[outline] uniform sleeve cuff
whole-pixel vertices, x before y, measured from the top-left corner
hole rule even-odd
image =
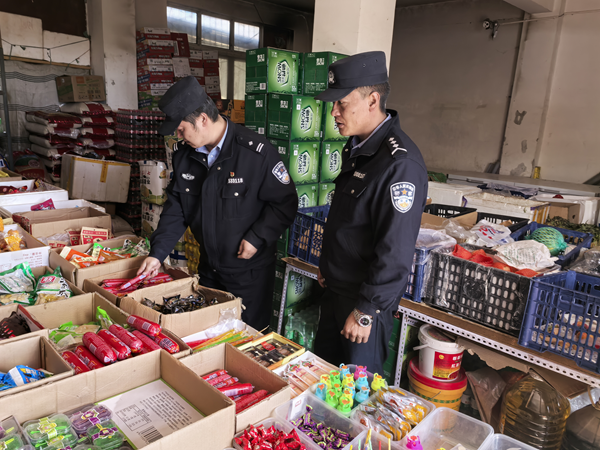
[[[355,308],[356,309],[362,313],[365,314],[372,316],[374,320],[380,313],[381,312],[379,308],[371,303],[365,300],[359,300],[356,305]]]
[[[264,243],[262,239],[261,239],[251,230],[249,230],[244,237],[244,241],[245,240],[251,244],[258,250],[262,247]]]

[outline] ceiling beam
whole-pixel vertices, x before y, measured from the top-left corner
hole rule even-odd
[[[504,0],[508,3],[528,13],[533,14],[553,12],[555,0]]]

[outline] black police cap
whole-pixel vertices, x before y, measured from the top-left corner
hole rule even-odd
[[[373,51],[358,54],[339,60],[329,66],[329,72],[328,89],[315,96],[316,99],[328,102],[334,102],[340,100],[345,97],[358,87],[375,85],[384,83],[388,81],[388,77],[385,53],[381,51]]]
[[[163,135],[169,135],[173,134],[184,118],[197,109],[207,100],[207,94],[196,78],[191,75],[182,79],[169,88],[158,104],[159,109],[166,114],[166,119],[157,131]]]

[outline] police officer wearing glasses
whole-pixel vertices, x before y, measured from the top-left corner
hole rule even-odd
[[[358,54],[336,62],[329,67],[329,82],[327,90],[316,96],[320,100],[334,103],[332,113],[341,134],[349,137],[343,151],[341,173],[335,181],[335,192],[325,228],[318,278],[321,285],[326,288],[321,305],[321,314],[315,344],[316,354],[333,363],[347,363],[367,366],[370,372],[383,373],[383,365],[388,353],[388,344],[393,328],[393,313],[406,289],[427,194],[427,170],[418,146],[401,130],[397,111],[386,110],[386,103],[390,90],[384,53],[376,51]]]

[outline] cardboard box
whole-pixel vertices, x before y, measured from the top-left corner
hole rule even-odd
[[[330,52],[318,52],[316,53],[305,53],[303,56],[303,91],[304,95],[316,95],[327,89],[329,78],[329,65],[348,56],[346,55]]]
[[[198,285],[198,291],[193,290],[197,282],[195,278],[187,278],[133,292],[122,298],[119,303],[121,308],[128,313],[140,316],[157,323],[183,338],[197,332],[202,331],[217,324],[222,310],[236,308],[237,319],[241,317],[241,309],[242,299],[236,297],[229,293],[204,287]],[[208,300],[216,298],[219,304],[188,313],[164,315],[139,303],[145,298],[159,304],[163,304],[163,298],[179,294],[183,297],[197,292],[201,293]]]
[[[314,283],[313,279],[305,276],[291,270],[288,275],[288,279],[286,295],[286,307],[292,306],[310,297],[313,291]]]
[[[173,57],[174,77],[181,78],[193,75],[192,74],[191,68],[189,64],[189,58],[185,57]]]
[[[245,127],[252,131],[256,132],[256,133],[264,136],[266,133],[266,129],[267,125],[266,122],[250,122],[246,120],[245,123]]]
[[[136,48],[150,47],[154,46],[163,47],[170,47],[172,53],[175,44],[172,39],[145,39],[137,42]]]
[[[48,330],[44,328],[24,305],[14,304],[0,306],[0,320],[10,317],[13,313],[25,320],[31,331],[30,333],[10,338],[10,341],[14,341],[32,337],[35,336],[39,336],[48,337]],[[0,344],[4,342],[4,340],[0,340]],[[37,268],[33,269],[34,273]]]
[[[202,53],[203,53],[203,59],[206,60],[217,60],[218,62],[218,52],[217,50],[213,50],[209,51],[204,50]]]
[[[12,339],[0,341],[0,372],[6,373],[17,365],[24,365],[36,369],[41,368],[55,374],[51,377],[0,392],[0,398],[17,394],[21,392],[41,387],[49,383],[53,383],[71,376],[75,373],[54,348],[47,338],[40,336],[32,336],[26,339],[22,339],[18,340]],[[7,411],[0,408],[0,413]]]
[[[339,132],[335,119],[332,115],[333,103],[331,102],[325,102],[323,107],[322,128],[322,137],[323,141],[342,141],[346,143],[348,139],[348,136],[342,136]]]
[[[454,221],[468,229],[472,228],[477,222],[477,212],[473,212],[455,218],[449,219],[425,213],[422,214],[421,227],[428,228],[423,225],[432,225],[435,227],[442,227],[446,220],[450,220]]]
[[[23,238],[27,245],[27,248],[23,250],[12,252],[4,252],[0,253],[0,272],[10,269],[17,265],[26,261],[29,263],[30,267],[47,266],[49,261],[49,255],[50,247],[45,245],[36,239],[24,230],[17,224],[5,226],[5,230],[18,230],[23,236]]]
[[[263,48],[246,51],[246,93],[250,94],[271,93],[298,94],[299,66],[299,53],[285,50],[269,48]]]
[[[342,156],[345,143],[344,141],[325,141],[321,143],[320,164],[320,181],[323,183],[333,182],[341,172],[342,162]]]
[[[100,286],[102,281],[108,277],[104,276],[101,276],[99,277],[85,279],[83,287],[85,292],[90,293],[96,292],[108,300],[115,305],[119,307],[121,298],[108,291]],[[124,278],[131,279],[137,276],[137,272],[143,260],[140,260],[136,266],[128,269],[110,274],[110,278]],[[190,275],[178,269],[168,269],[163,266],[161,272],[168,274],[175,280],[190,278]],[[143,288],[138,290],[141,296],[148,288]]]
[[[149,72],[144,74],[140,76],[138,71],[138,84],[151,83],[168,83],[172,84],[174,81],[174,76],[172,72],[168,73],[159,73]]]
[[[96,321],[96,316],[97,306],[106,311],[115,324],[124,325],[130,315],[97,293],[88,293],[79,296],[55,302],[27,307],[29,311],[44,328],[51,329],[57,328],[63,324],[70,321],[78,325]],[[163,327],[162,332],[175,341],[179,346],[180,352],[173,355],[176,359],[190,354],[190,348],[176,335],[171,331]]]
[[[571,223],[576,224],[580,223],[579,221],[581,205],[577,203],[560,203],[550,202],[550,211],[548,217],[551,218],[556,217],[560,217],[567,220]]]
[[[190,49],[190,58],[192,58],[198,60],[203,60],[203,51],[201,50]]]
[[[171,32],[171,37],[175,43],[174,52],[175,56],[182,57],[190,57],[190,49],[188,37],[187,33],[177,33]]]
[[[58,100],[62,103],[69,102],[89,102],[87,101],[101,102],[106,101],[106,96],[103,76],[59,76],[54,79],[57,87]]]
[[[155,204],[143,202],[142,205],[142,236],[149,238],[152,234],[157,229],[160,219],[162,213],[163,207]]]
[[[171,40],[171,34],[169,28],[151,27],[141,27],[136,33],[140,38],[145,39],[158,39]]]
[[[63,232],[68,229],[80,229],[84,227],[101,228],[109,230],[111,233],[112,228],[110,215],[89,207],[76,208],[53,210],[33,211],[13,214],[13,220],[20,225],[34,237],[46,237]]]
[[[245,119],[246,123],[266,123],[267,117],[267,94],[247,94],[245,97]]]
[[[3,207],[11,205],[24,204],[37,204],[45,201],[51,198],[54,202],[59,201],[65,201],[69,200],[69,193],[65,190],[45,182],[39,182],[39,190],[34,191],[36,180],[8,181],[0,180],[0,187],[5,186],[26,187],[28,191],[15,194],[1,195],[1,204]]]
[[[235,123],[244,124],[245,122],[245,111],[243,110],[239,110],[235,109],[231,111],[231,118],[230,116],[231,121]]]
[[[277,406],[281,405],[290,400],[291,390],[287,382],[271,371],[246,356],[230,344],[217,346],[189,356],[180,361],[201,377],[215,371],[225,369],[231,376],[239,378],[241,383],[251,383],[255,388],[255,392],[263,389],[269,392],[270,396],[236,415],[236,432],[242,431],[250,425],[261,421],[269,417]]]
[[[298,208],[302,208],[313,207],[318,205],[318,194],[319,184],[307,184],[295,187],[298,195]]]
[[[106,208],[101,205],[98,205],[88,201],[79,199],[74,200],[60,201],[53,202],[55,210],[76,208],[85,207],[90,207],[102,212],[106,212]],[[12,217],[13,214],[31,211],[31,207],[39,203],[24,203],[26,204],[8,205],[0,206],[0,216],[3,218],[7,218]]]
[[[291,145],[290,141],[285,140],[269,139],[269,142],[277,149],[280,156],[286,168],[289,170],[290,156],[290,149]]]
[[[130,164],[113,161],[98,160],[71,155],[62,155],[61,187],[67,190],[70,198],[84,198],[91,201],[126,203],[128,194],[131,169]]]
[[[322,105],[321,101],[308,96],[303,96],[279,94],[268,94],[267,119],[268,126],[267,131],[267,137],[277,139],[284,139],[294,141],[320,141],[321,137]]]
[[[50,268],[55,269],[60,266],[63,276],[80,288],[83,288],[84,279],[104,276],[108,279],[108,275],[117,272],[140,266],[145,256],[140,256],[119,261],[114,261],[86,268],[78,268],[68,261],[60,256],[61,249],[51,249],[49,257]],[[125,240],[121,238],[103,241],[104,246],[110,248],[114,248],[122,246]],[[88,249],[92,247],[92,243],[70,247],[76,250],[85,253]],[[139,243],[140,239],[132,237],[128,239],[135,243]],[[39,265],[49,265],[47,263]]]
[[[0,170],[8,175],[8,177],[0,177],[0,181],[20,181],[24,178],[21,175],[15,172],[9,170],[9,169],[5,167],[1,169]]]
[[[203,419],[193,423],[143,447],[146,450],[196,450],[200,441],[204,450],[221,450],[230,446],[235,429],[235,404],[222,394],[216,391],[190,369],[164,351],[156,351],[129,359],[99,370],[92,371],[42,386],[37,389],[19,393],[17,397],[7,397],[0,399],[0,412],[2,416],[13,414],[22,422],[62,412],[69,411],[87,404],[93,404],[161,379],[187,400],[189,404],[205,415]]]
[[[137,67],[150,66],[158,66],[162,65],[167,66],[173,66],[173,58],[158,58],[143,56],[138,55],[137,62]]]
[[[332,205],[331,204],[335,191],[335,183],[322,183],[319,185],[319,189],[318,206]]]
[[[320,142],[292,142],[291,145],[289,160],[289,175],[296,185],[309,184],[317,183],[319,180],[319,166]]]

